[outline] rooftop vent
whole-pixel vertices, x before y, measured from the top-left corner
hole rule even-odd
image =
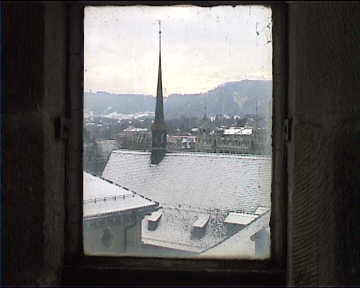
[[[192,228],[191,235],[193,238],[200,238],[204,236],[205,234],[207,223],[209,222],[210,216],[211,215],[206,214],[198,217],[198,219],[192,224]]]
[[[258,217],[258,215],[249,214],[243,213],[239,213],[231,212],[226,218],[224,222],[228,224],[249,225],[248,224],[250,223]]]
[[[259,215],[240,213],[231,212],[225,219],[224,223],[226,224],[226,227],[228,235],[231,235],[238,232],[239,231],[244,227],[249,224],[258,217],[259,217]]]

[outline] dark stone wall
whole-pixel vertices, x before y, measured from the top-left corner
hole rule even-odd
[[[65,9],[60,4],[24,3],[8,2],[4,4],[5,44],[4,64],[5,68],[5,96],[3,100],[4,162],[4,251],[4,283],[19,284],[52,284],[60,279],[63,252],[64,206],[64,143],[55,138],[55,118],[63,113],[64,107],[66,57],[65,18]]]
[[[56,128],[55,124],[58,117],[65,117],[65,112],[67,87],[66,83],[67,61],[67,36],[66,9],[63,3],[49,2],[44,8],[44,52],[43,56],[44,62],[44,79],[42,108],[41,112],[42,118],[42,128],[44,131],[44,139],[43,137],[44,148],[42,161],[44,169],[44,189],[43,193],[44,205],[44,224],[43,232],[45,240],[44,253],[44,264],[39,282],[53,284],[59,283],[62,271],[64,252],[64,245],[65,201],[66,197],[65,192],[65,141],[56,137]]]
[[[359,184],[360,84],[359,78],[360,64],[360,5],[356,3],[290,3],[288,20],[289,40],[289,115],[293,117],[292,138],[289,144],[288,276],[288,283],[292,285],[360,284],[359,200]],[[66,10],[64,4],[51,2],[37,3],[22,3],[8,2],[4,5],[5,71],[5,96],[3,100],[4,166],[4,276],[6,284],[52,284],[60,282],[63,265],[64,245],[64,204],[65,192],[64,157],[65,151],[64,142],[55,138],[54,119],[64,113],[66,93]]]
[[[289,145],[289,180],[288,277],[290,285],[303,285],[360,284],[360,253],[359,228],[360,210],[355,203],[359,203],[360,197],[359,173],[360,163],[359,129],[360,123],[360,29],[360,3],[290,3],[289,8],[289,102],[290,114],[293,118],[293,137]]]

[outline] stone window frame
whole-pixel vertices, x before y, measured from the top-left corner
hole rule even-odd
[[[223,285],[236,283],[261,285],[268,284],[286,285],[287,259],[287,144],[291,136],[288,125],[287,76],[288,51],[287,42],[287,5],[283,2],[276,2],[206,1],[202,2],[192,1],[154,1],[150,2],[140,1],[82,1],[67,3],[67,81],[66,116],[65,127],[68,131],[69,136],[66,142],[66,193],[65,208],[66,212],[65,227],[65,268],[63,274],[63,283],[116,284],[194,284],[219,284]],[[83,202],[82,195],[83,179],[82,175],[83,115],[83,87],[84,27],[83,19],[85,6],[125,6],[142,4],[147,5],[169,5],[188,4],[208,7],[222,5],[263,5],[272,8],[273,79],[272,147],[273,155],[272,171],[271,216],[270,222],[271,232],[271,258],[266,260],[185,259],[85,256],[83,250]]]

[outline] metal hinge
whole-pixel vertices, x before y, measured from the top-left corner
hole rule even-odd
[[[70,120],[67,118],[61,116],[55,119],[55,136],[57,139],[64,140],[68,140],[69,138],[70,124]]]
[[[289,142],[291,141],[292,133],[292,118],[287,118],[284,120],[283,129],[285,142]]]

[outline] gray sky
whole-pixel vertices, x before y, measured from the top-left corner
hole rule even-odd
[[[174,93],[192,93],[205,92],[225,82],[247,79],[271,79],[272,66],[271,19],[271,9],[259,6],[223,6],[211,8],[184,6],[162,7],[138,6],[128,7],[86,7],[85,12],[84,28],[85,32],[84,91],[103,91],[118,93],[133,93],[156,94],[158,58],[158,20],[162,21],[162,54],[163,86],[165,96]]]

